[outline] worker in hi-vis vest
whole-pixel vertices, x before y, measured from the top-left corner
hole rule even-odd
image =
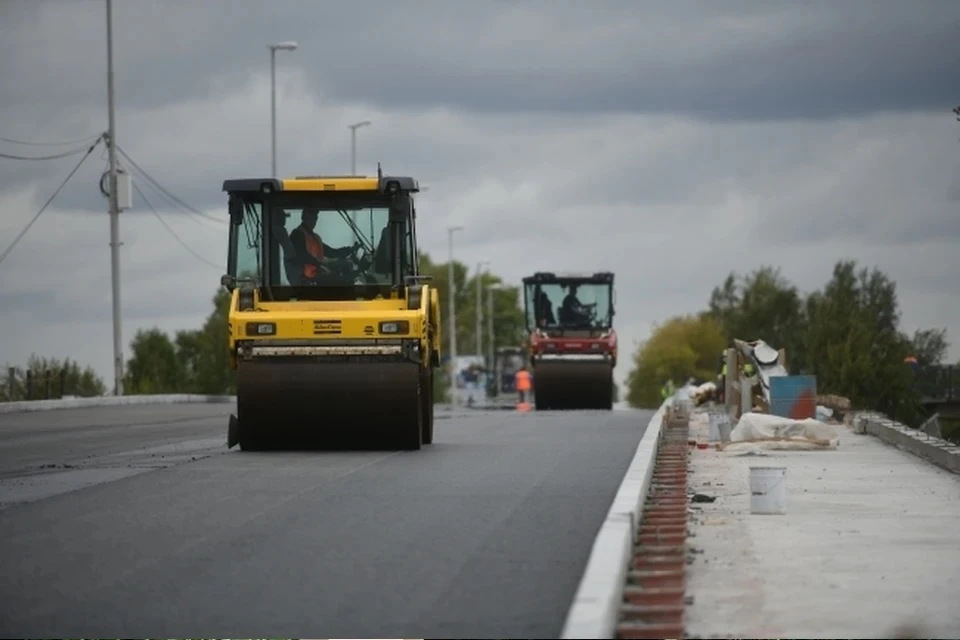
[[[520,403],[526,403],[529,397],[529,392],[532,386],[531,381],[532,376],[525,366],[523,366],[515,373],[515,385],[518,392]]]
[[[672,395],[675,391],[675,387],[671,378],[662,386],[661,393],[661,397],[665,400]]]

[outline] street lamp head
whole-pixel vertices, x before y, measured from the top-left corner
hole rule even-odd
[[[279,50],[292,51],[297,49],[298,45],[295,41],[286,41],[273,44],[268,46],[273,50]]]
[[[373,123],[368,120],[363,121],[348,125],[348,128],[352,129],[356,129],[371,125]]]
[[[452,234],[453,233],[457,231],[463,230],[465,228],[462,226],[450,226],[452,227],[448,227],[448,232]]]

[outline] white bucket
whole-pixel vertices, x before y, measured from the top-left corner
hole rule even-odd
[[[750,467],[750,476],[751,514],[786,514],[786,487],[785,483],[786,467]]]

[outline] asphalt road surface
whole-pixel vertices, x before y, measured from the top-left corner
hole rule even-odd
[[[0,635],[7,637],[542,637],[558,637],[597,532],[651,414],[631,411],[558,413],[462,412],[437,420],[435,443],[419,452],[337,452],[291,451],[248,453],[225,450],[226,419],[231,405],[157,405],[0,415]]]

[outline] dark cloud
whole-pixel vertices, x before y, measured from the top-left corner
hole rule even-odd
[[[301,43],[299,51],[279,54],[281,68],[305,68],[321,101],[362,101],[388,109],[444,106],[478,112],[553,112],[668,113],[724,121],[843,117],[886,110],[945,109],[957,101],[960,4],[948,1],[849,0],[845,2],[683,3],[596,2],[575,5],[552,2],[394,3],[366,2],[361,16],[352,6],[294,0],[266,5],[261,2],[131,2],[115,3],[118,101],[130,109],[169,104],[241,84],[252,70],[268,70],[267,42],[292,39]],[[4,11],[7,19],[0,29],[0,75],[6,104],[36,107],[37,102],[104,104],[103,2],[72,0],[68,3],[12,2]]]

